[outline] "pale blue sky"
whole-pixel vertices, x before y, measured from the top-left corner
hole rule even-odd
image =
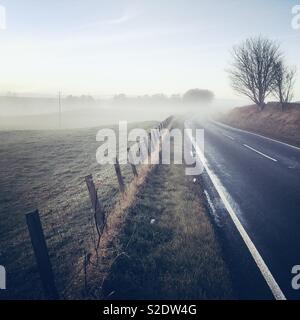
[[[298,67],[298,80],[296,84],[296,98],[300,101],[300,30],[293,30],[291,26],[292,15],[291,10],[294,5],[300,4],[300,0],[293,1],[285,0],[262,1],[254,0],[147,0],[43,0],[0,0],[0,4],[6,7],[7,15],[7,29],[0,32],[0,92],[13,91],[28,93],[39,93],[54,94],[60,89],[67,93],[79,94],[88,92],[97,95],[109,95],[123,92],[131,95],[162,92],[167,94],[184,92],[190,88],[198,87],[212,89],[219,98],[233,98],[236,94],[231,90],[225,70],[228,66],[231,47],[248,37],[261,34],[280,41],[289,63]]]

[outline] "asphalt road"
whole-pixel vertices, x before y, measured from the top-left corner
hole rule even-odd
[[[193,127],[205,129],[205,158],[210,169],[221,183],[230,204],[243,227],[268,268],[283,294],[288,299],[300,299],[300,290],[293,290],[291,283],[293,276],[291,272],[294,265],[300,265],[300,149],[260,136],[210,121],[201,122],[193,119]],[[230,221],[230,217],[210,184],[209,179],[204,173],[203,177],[206,187],[207,195],[211,203],[212,214],[223,232],[224,241],[230,242],[227,250],[236,269],[237,281],[243,298],[265,299],[274,298],[271,291],[247,247],[242,243],[240,235],[235,231],[236,227]]]

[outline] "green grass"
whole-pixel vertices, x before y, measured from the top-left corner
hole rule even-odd
[[[202,200],[195,190],[191,177],[185,176],[184,165],[162,165],[156,167],[149,177],[147,183],[139,193],[134,207],[129,210],[124,227],[115,245],[121,253],[112,266],[109,274],[103,284],[103,296],[110,299],[227,299],[233,298],[233,290],[229,272],[226,264],[222,256],[222,252],[212,225],[202,204]],[[151,219],[156,219],[152,224]]]
[[[39,208],[56,281],[59,291],[63,292],[76,274],[74,267],[93,241],[94,233],[91,223],[90,201],[84,179],[85,176],[91,173],[96,181],[100,198],[107,214],[120,198],[117,180],[113,166],[100,166],[96,161],[95,154],[100,143],[96,141],[96,135],[98,128],[86,129],[54,131],[10,131],[0,132],[0,264],[6,267],[8,277],[7,282],[8,289],[0,292],[0,299],[39,299],[43,297],[40,281],[25,221],[25,214],[30,211]],[[128,183],[133,177],[130,165],[122,165],[122,173]],[[134,125],[129,125],[129,128],[137,126],[148,129],[154,126],[156,122],[146,122]],[[111,127],[117,130],[116,125]]]

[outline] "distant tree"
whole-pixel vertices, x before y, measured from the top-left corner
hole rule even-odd
[[[285,105],[293,99],[293,89],[295,82],[296,72],[296,68],[291,68],[285,65],[285,64],[282,59],[281,61],[280,61],[276,64],[275,69],[275,81],[273,91],[274,95],[278,98],[281,105],[282,112],[284,109]]]
[[[127,97],[125,94],[121,93],[122,94],[118,94],[114,95],[113,99],[116,100],[125,100]]]
[[[246,96],[259,106],[261,111],[264,107],[266,98],[273,90],[277,64],[281,61],[282,57],[279,46],[276,42],[260,37],[248,39],[238,46],[234,47],[232,55],[233,59],[232,68],[228,71],[230,76],[232,88],[237,91],[237,92]]]
[[[211,102],[214,98],[214,94],[213,92],[209,90],[199,89],[195,88],[197,89],[191,89],[186,92],[183,96],[183,101],[189,103],[196,103]]]
[[[181,95],[179,94],[172,94],[169,98],[170,103],[173,104],[180,104],[182,102]]]
[[[94,102],[94,98],[92,96],[88,95],[81,95],[79,98],[81,102],[86,103],[90,103]]]
[[[88,95],[84,95],[78,96],[69,95],[65,97],[65,101],[68,103],[83,104],[87,104],[95,102],[94,98],[92,96]]]
[[[162,103],[166,102],[168,98],[167,97],[167,96],[162,93],[157,93],[159,94],[155,94],[151,96],[151,99],[153,102]]]
[[[113,100],[114,103],[119,104],[123,104],[129,101],[127,100],[129,99],[126,95],[122,93],[123,94],[118,94],[114,95]]]

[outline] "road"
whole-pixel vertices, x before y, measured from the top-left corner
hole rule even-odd
[[[293,266],[300,264],[300,149],[273,140],[212,121],[201,122],[194,119],[193,126],[197,128],[204,128],[205,136],[205,149],[204,153],[208,168],[220,183],[225,196],[230,206],[249,239],[263,262],[272,280],[267,284],[266,276],[258,265],[260,261],[256,262],[251,251],[234,223],[223,201],[219,197],[207,172],[202,176],[213,216],[222,232],[225,241],[229,242],[227,253],[231,256],[230,260],[236,269],[237,282],[243,298],[250,298],[265,299],[274,298],[274,289],[272,295],[272,282],[278,285],[278,290],[288,299],[300,299],[300,290],[293,290],[291,283],[293,275],[291,271]]]

